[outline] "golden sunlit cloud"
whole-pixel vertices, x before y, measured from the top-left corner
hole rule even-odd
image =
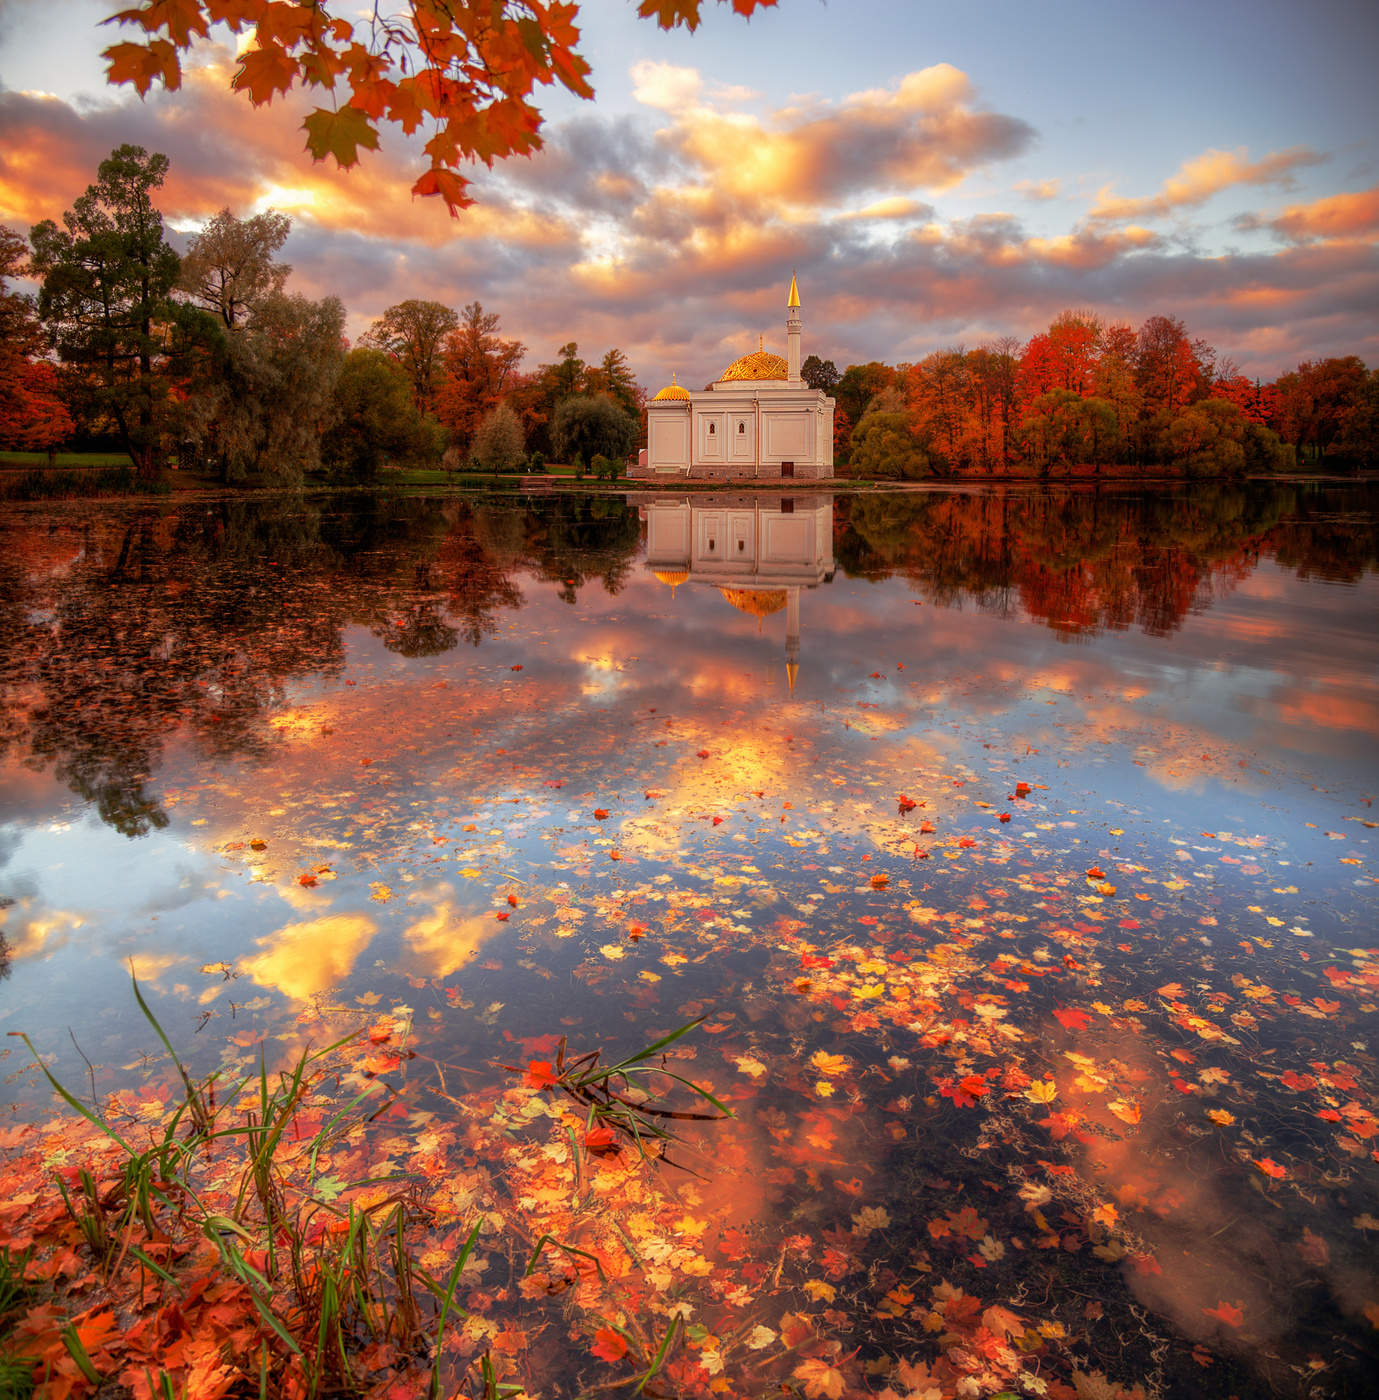
[[[484,943],[505,927],[488,911],[479,915],[463,912],[454,899],[441,897],[429,912],[409,925],[403,932],[402,970],[413,976],[440,978],[449,976],[472,960]],[[409,896],[409,903],[454,893],[446,884],[428,893],[414,892]]]
[[[1273,218],[1251,215],[1237,221],[1237,226],[1246,229],[1267,227],[1285,237],[1299,242],[1315,239],[1361,239],[1373,242],[1379,235],[1379,185],[1363,191],[1347,192],[1322,198],[1306,204],[1290,206]]]
[[[296,1000],[307,1000],[329,989],[349,975],[358,957],[371,941],[377,930],[376,922],[364,915],[331,915],[319,919],[286,925],[256,942],[267,951],[244,960],[241,966],[260,986],[281,991],[286,997]]]
[[[1298,146],[1269,154],[1259,161],[1249,162],[1245,148],[1229,151],[1213,148],[1185,162],[1174,175],[1168,178],[1156,195],[1143,198],[1126,198],[1115,195],[1109,185],[1101,189],[1088,217],[1095,221],[1120,222],[1125,220],[1163,217],[1182,207],[1199,205],[1223,190],[1240,184],[1290,186],[1296,169],[1320,163],[1325,158],[1308,148]]]

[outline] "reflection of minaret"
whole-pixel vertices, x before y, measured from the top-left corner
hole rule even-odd
[[[800,300],[795,277],[793,273],[788,300],[787,333],[787,347],[788,383],[797,384],[801,382],[801,337],[802,323],[800,317]]]
[[[793,694],[798,671],[799,647],[799,586],[795,585],[787,588],[786,631],[786,673],[790,693]]]

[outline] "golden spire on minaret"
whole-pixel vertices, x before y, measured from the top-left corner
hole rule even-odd
[[[787,306],[790,308],[799,308],[801,304],[796,281],[795,273],[792,270],[792,275]]]

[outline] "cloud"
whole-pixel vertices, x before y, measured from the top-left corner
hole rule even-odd
[[[1109,222],[1165,217],[1182,208],[1199,206],[1215,195],[1235,185],[1273,185],[1289,189],[1294,183],[1294,172],[1300,168],[1320,164],[1327,158],[1306,147],[1296,146],[1266,156],[1258,162],[1250,162],[1244,147],[1229,151],[1213,148],[1183,163],[1177,173],[1167,179],[1158,194],[1144,198],[1125,198],[1115,195],[1109,186],[1102,187],[1088,216],[1092,221]]]
[[[1014,187],[1015,191],[1032,201],[1048,201],[1058,197],[1061,183],[1059,179],[1053,178],[1037,181],[1025,179],[1017,182]]]
[[[1235,226],[1245,232],[1267,227],[1282,237],[1295,242],[1305,242],[1313,240],[1362,239],[1372,241],[1379,235],[1379,185],[1363,191],[1346,192],[1320,198],[1309,203],[1289,206],[1280,214],[1271,217],[1254,214],[1243,215],[1235,220]]]
[[[696,69],[649,60],[635,63],[629,72],[633,80],[633,96],[636,101],[658,110],[674,112],[697,101],[702,88],[702,79]]]
[[[836,104],[817,102],[778,110],[769,119],[697,105],[691,99],[673,108],[676,123],[668,138],[701,174],[722,190],[759,203],[784,202],[814,208],[842,204],[864,192],[892,196],[920,189],[940,190],[952,187],[981,165],[1020,153],[1032,142],[1034,131],[1020,119],[977,109],[968,76],[950,65],[942,64],[905,75],[895,87],[854,93]],[[688,92],[688,78],[675,80]]]

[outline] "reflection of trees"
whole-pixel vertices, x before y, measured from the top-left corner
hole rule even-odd
[[[974,493],[881,494],[839,499],[835,528],[835,553],[840,567],[851,576],[875,580],[902,574],[928,599],[950,607],[968,603],[1003,614],[1017,601],[1027,613],[1067,637],[1135,626],[1160,636],[1176,629],[1190,611],[1230,588],[1268,554],[1301,573],[1348,579],[1379,565],[1376,488],[1308,489],[1277,483],[1144,493],[1083,490]]]
[[[55,775],[124,835],[137,836],[168,824],[154,778],[170,740],[190,738],[203,755],[220,759],[265,757],[274,742],[270,720],[294,680],[342,671],[346,626],[365,625],[400,657],[426,658],[495,634],[501,612],[522,606],[517,573],[560,581],[562,596],[590,579],[615,592],[630,566],[639,540],[636,516],[620,501],[554,498],[534,504],[480,498],[447,501],[362,494],[323,499],[236,497],[177,506],[115,507],[77,516],[32,514],[0,524],[0,752]]]

